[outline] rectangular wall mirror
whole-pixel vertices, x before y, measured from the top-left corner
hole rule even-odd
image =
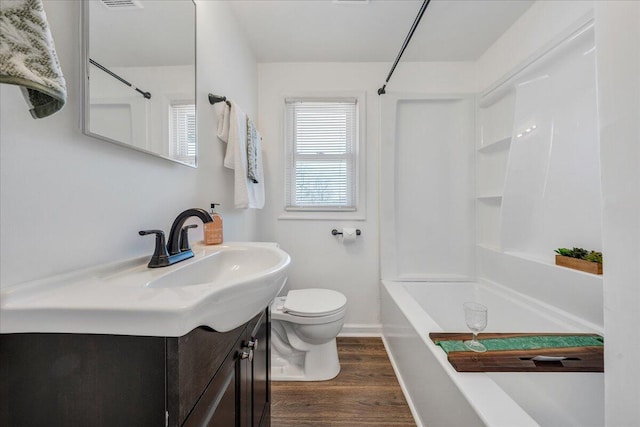
[[[196,6],[193,0],[83,0],[83,65],[84,85],[83,130],[85,134],[193,167],[197,167],[196,74]]]

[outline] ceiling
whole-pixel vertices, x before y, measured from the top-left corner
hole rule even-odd
[[[421,7],[422,0],[353,0],[349,1],[331,0],[235,0],[229,2],[259,62],[387,62],[395,59]],[[474,61],[533,4],[535,0],[432,0],[427,9],[403,57],[403,61]]]
[[[92,0],[88,2],[90,27],[89,34],[91,58],[108,67],[129,66],[160,66],[191,65],[195,64],[195,7],[193,2],[189,0],[170,1],[164,0],[145,0],[138,2],[130,2],[140,7],[107,7],[101,0]]]

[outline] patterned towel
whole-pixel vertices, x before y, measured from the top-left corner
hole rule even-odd
[[[251,119],[247,115],[247,177],[254,183],[259,183],[258,178],[260,174],[259,168],[261,168],[259,156],[259,152],[261,149],[261,137]]]
[[[54,42],[47,23],[46,16],[41,0],[1,0],[0,5],[0,83],[14,84],[20,86],[34,118],[42,118],[53,114],[62,108],[66,101],[66,85],[55,50]]]

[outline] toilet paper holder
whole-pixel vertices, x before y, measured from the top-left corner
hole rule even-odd
[[[331,234],[334,236],[339,235],[343,235],[343,233],[338,231],[337,229],[332,229]],[[356,235],[359,236],[361,235],[361,231],[360,229],[356,229]]]

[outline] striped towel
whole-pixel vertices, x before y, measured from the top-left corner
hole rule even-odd
[[[261,169],[259,153],[261,149],[261,137],[251,119],[247,115],[247,177],[254,183],[259,183],[258,178],[260,174],[259,167]]]
[[[55,50],[54,42],[47,21],[45,12],[41,0],[1,0],[0,5],[0,83],[19,85],[30,108],[31,115],[35,118],[43,118],[55,113],[63,107],[66,101],[66,85]]]

